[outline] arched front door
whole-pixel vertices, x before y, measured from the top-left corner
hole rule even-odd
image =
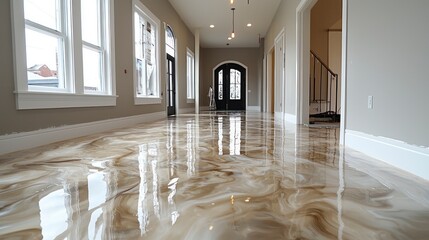
[[[217,110],[246,110],[246,69],[238,64],[232,63],[228,63],[220,66],[215,70],[215,80],[214,85],[216,106]]]

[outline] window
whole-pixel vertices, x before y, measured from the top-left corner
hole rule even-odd
[[[175,38],[172,30],[171,27],[167,26],[166,31],[166,53],[171,56],[174,57],[175,57]]]
[[[13,12],[12,16],[14,41],[15,71],[17,102],[18,109],[60,108],[73,107],[114,106],[116,102],[114,76],[114,51],[112,42],[113,32],[113,21],[112,16],[113,0],[80,0],[74,1],[46,0],[42,2],[38,0],[11,0]],[[75,6],[81,4],[81,9],[77,11]]]
[[[194,61],[194,55],[188,48],[187,53],[187,99],[192,101],[193,100],[195,99],[195,80]]]
[[[230,100],[240,100],[241,98],[241,72],[235,69],[231,69],[230,72]]]
[[[139,1],[135,0],[134,3],[134,50],[135,68],[134,72],[135,86],[135,104],[148,104],[161,103],[160,91],[159,43],[159,31],[160,21]]]

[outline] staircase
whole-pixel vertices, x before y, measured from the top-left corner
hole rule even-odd
[[[339,96],[340,92],[338,78],[338,74],[334,73],[328,66],[328,65],[322,62],[321,60],[314,52],[310,51],[310,102],[310,122],[319,121],[329,121],[338,122],[340,118],[339,114],[340,106],[340,100]]]

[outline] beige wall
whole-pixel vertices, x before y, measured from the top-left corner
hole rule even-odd
[[[297,80],[296,63],[296,9],[300,1],[301,0],[283,0],[280,5],[267,33],[265,39],[265,56],[267,56],[268,51],[273,47],[276,36],[284,29],[285,33],[286,46],[285,49],[286,54],[285,85],[285,109],[286,113],[294,115],[296,114],[296,84]]]
[[[247,87],[250,92],[247,92],[248,102],[248,106],[260,106],[261,82],[262,76],[260,66],[262,59],[260,59],[260,48],[203,48],[201,50],[200,93],[200,106],[204,107],[209,105],[209,100],[207,96],[209,88],[212,84],[213,78],[213,69],[219,64],[226,61],[236,61],[241,63],[248,68],[248,83]]]
[[[427,11],[429,7],[429,1],[423,0],[412,0],[408,1],[398,0],[348,0],[347,61],[347,122],[347,129],[369,134],[398,140],[413,145],[429,147],[429,129],[428,125],[429,113],[429,96],[428,92],[429,82],[427,73],[429,50],[429,33],[427,25],[429,18]],[[373,109],[367,107],[368,96],[374,96]]]
[[[329,67],[334,73],[338,74],[338,82],[337,87],[334,83],[331,88],[333,92],[331,96],[331,102],[334,103],[335,101],[335,88],[336,86],[339,93],[337,99],[336,110],[339,112],[341,104],[341,84],[342,68],[341,70],[342,64],[342,32],[340,31],[329,31]],[[332,105],[330,110],[335,110],[334,105]]]
[[[133,65],[132,14],[132,0],[115,0],[115,28],[116,76],[117,102],[117,106],[113,107],[71,108],[64,109],[16,110],[15,106],[13,60],[12,49],[11,20],[10,1],[0,1],[0,50],[1,54],[0,61],[1,66],[0,71],[0,135],[8,134],[16,132],[23,132],[53,127],[90,122],[94,121],[165,111],[165,101],[157,105],[134,105],[133,92],[133,80],[132,73]],[[180,108],[193,108],[194,104],[186,104],[186,46],[194,52],[194,37],[167,0],[160,1],[142,0],[143,4],[147,7],[162,21],[170,25],[173,29],[178,41],[177,71],[178,91],[180,98],[179,104]],[[161,70],[161,76],[165,76],[165,61],[162,61]],[[164,34],[161,34],[161,54],[164,50]],[[165,89],[165,79],[162,78],[162,89]]]
[[[316,53],[318,56],[324,63],[329,64],[328,56],[329,52],[328,47],[328,30],[336,23],[341,19],[342,14],[342,5],[341,0],[319,0],[311,10],[311,38],[310,47],[312,51]]]

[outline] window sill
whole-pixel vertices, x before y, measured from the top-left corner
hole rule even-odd
[[[84,94],[62,93],[36,92],[16,92],[17,106],[17,110],[36,109],[68,108],[89,107],[95,107],[116,106],[116,100],[118,96],[114,95],[94,95]]]
[[[195,99],[187,99],[187,103],[195,103]]]
[[[162,98],[156,97],[135,97],[134,100],[135,105],[142,105],[157,104],[161,104],[162,102]]]

